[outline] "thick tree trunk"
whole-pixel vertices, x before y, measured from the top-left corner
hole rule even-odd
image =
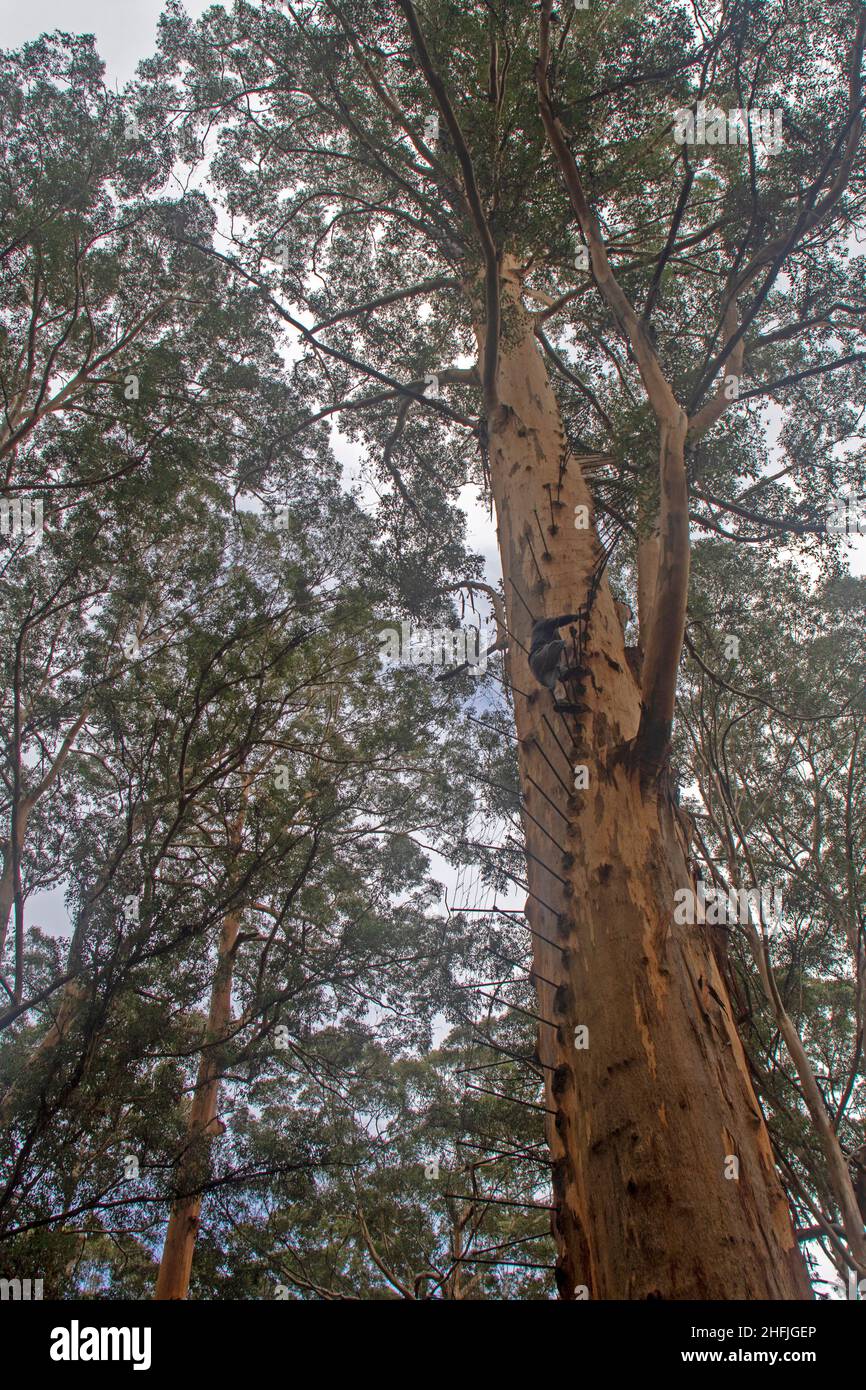
[[[240,914],[228,914],[222,924],[217,967],[212,987],[205,1044],[201,1056],[188,1122],[185,1148],[176,1172],[175,1186],[179,1196],[172,1206],[154,1296],[156,1300],[174,1300],[187,1298],[201,1208],[201,1188],[210,1173],[209,1149],[216,1128],[220,1072],[219,1043],[225,1039],[231,1019],[231,999],[234,956],[240,923]]]
[[[811,1293],[789,1213],[707,928],[673,924],[674,892],[692,885],[685,832],[663,784],[642,791],[638,772],[622,754],[641,723],[641,700],[607,582],[601,581],[592,607],[586,646],[586,693],[570,692],[571,699],[590,708],[588,714],[559,714],[527,667],[532,618],[570,613],[585,605],[600,547],[594,530],[575,527],[575,506],[593,506],[577,460],[567,457],[558,408],[518,292],[516,273],[506,267],[496,408],[489,423],[490,466],[506,598],[530,892],[526,912],[532,936],[540,1024],[538,1051],[546,1076],[547,1131],[553,1165],[558,1288],[564,1299],[584,1285],[593,1299],[806,1299]],[[587,766],[588,789],[575,790],[575,767]],[[588,1028],[588,1047],[575,1046],[575,1028]]]

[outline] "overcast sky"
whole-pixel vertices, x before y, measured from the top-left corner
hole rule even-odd
[[[0,0],[0,48],[15,48],[44,32],[59,29],[78,34],[91,32],[96,35],[98,51],[106,64],[108,79],[122,84],[133,75],[138,61],[153,52],[158,17],[163,7],[163,0]],[[203,12],[211,0],[185,0],[185,7],[189,13],[197,15]]]

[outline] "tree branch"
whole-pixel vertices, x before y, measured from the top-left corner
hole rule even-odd
[[[399,0],[400,7],[404,12],[418,55],[421,68],[447,125],[462,172],[466,202],[480,242],[485,268],[486,331],[482,372],[482,384],[488,418],[492,415],[498,404],[496,385],[500,332],[499,258],[490,227],[483,208],[469,151],[443,81],[433,66],[412,0]]]

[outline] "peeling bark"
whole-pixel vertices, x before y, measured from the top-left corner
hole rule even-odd
[[[810,1288],[762,1117],[706,927],[673,924],[674,891],[691,884],[684,833],[661,779],[648,788],[624,753],[640,727],[642,704],[606,578],[599,585],[589,621],[583,715],[556,714],[548,692],[534,682],[527,659],[532,618],[577,610],[586,600],[600,546],[594,528],[575,529],[575,507],[593,505],[578,459],[568,456],[558,408],[520,296],[517,270],[506,260],[496,408],[489,422],[489,458],[504,580],[524,816],[532,939],[540,1023],[537,1053],[545,1070],[546,1128],[553,1166],[558,1289],[566,1300],[584,1285],[593,1299],[809,1299]],[[590,788],[575,791],[574,768],[586,765]],[[684,437],[684,417],[665,446],[676,454]],[[575,1048],[577,1025],[589,1027],[589,1048]],[[739,1180],[725,1178],[726,1157],[738,1158]],[[545,520],[546,554],[540,551],[536,513]],[[674,485],[667,518],[680,505],[674,456]]]

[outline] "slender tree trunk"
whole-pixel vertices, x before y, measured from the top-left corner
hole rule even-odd
[[[12,816],[13,827],[8,838],[3,845],[4,861],[2,873],[0,877],[0,961],[4,957],[8,929],[15,903],[16,891],[16,882],[20,876],[17,871],[21,861],[25,832],[28,818],[19,811],[17,816]]]
[[[217,1111],[221,1065],[219,1043],[225,1039],[231,1019],[231,998],[235,949],[241,920],[239,912],[225,916],[222,926],[217,966],[212,987],[206,1035],[188,1120],[185,1148],[177,1167],[175,1185],[179,1196],[172,1206],[154,1296],[158,1300],[186,1299],[188,1292],[201,1208],[201,1188],[210,1172],[209,1149],[217,1124]]]
[[[533,679],[527,659],[532,618],[576,612],[586,602],[600,547],[594,528],[577,529],[575,507],[593,505],[577,459],[567,457],[558,407],[520,297],[515,269],[506,264],[497,388],[499,405],[489,423],[490,468],[505,589],[530,891],[527,904],[539,1009],[539,1057],[546,1070],[547,1138],[552,1156],[558,1288],[563,1299],[585,1286],[593,1299],[807,1299],[810,1289],[773,1155],[706,927],[673,924],[674,890],[692,885],[685,832],[662,779],[645,789],[624,750],[642,721],[640,692],[625,655],[623,634],[605,578],[597,588],[587,632],[585,694],[570,697],[590,709],[583,715],[555,713],[550,694]],[[588,789],[575,789],[575,767],[587,767]],[[576,1029],[588,1028],[588,1047],[575,1046]]]

